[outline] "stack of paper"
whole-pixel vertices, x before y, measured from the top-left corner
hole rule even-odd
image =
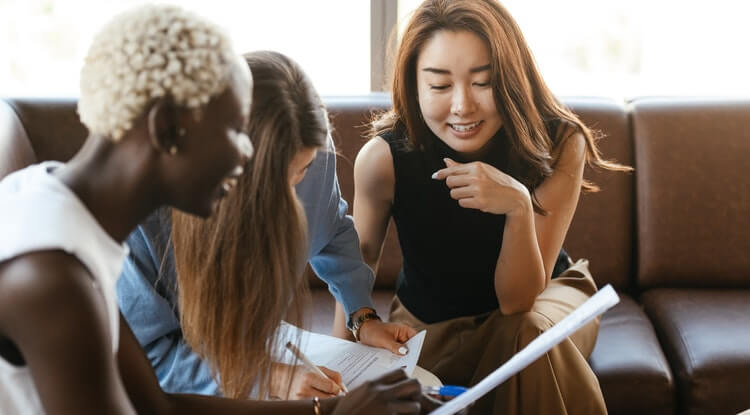
[[[300,350],[316,365],[323,366],[341,373],[344,384],[351,390],[367,381],[378,377],[394,369],[403,368],[408,375],[413,376],[424,340],[426,331],[422,331],[409,340],[405,344],[409,351],[406,356],[398,356],[388,350],[376,348],[321,334],[309,332],[287,323],[283,321],[278,338],[281,345],[289,341],[296,344],[298,337]],[[281,361],[291,362],[294,358],[290,352],[286,352]]]

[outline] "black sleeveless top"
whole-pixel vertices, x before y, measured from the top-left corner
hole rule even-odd
[[[404,135],[390,131],[380,135],[389,145],[394,162],[395,184],[392,215],[396,224],[403,255],[403,266],[397,282],[396,292],[403,305],[418,318],[428,324],[463,316],[476,315],[495,310],[499,307],[494,287],[494,274],[502,242],[505,220],[505,215],[497,215],[459,206],[458,202],[450,197],[450,190],[443,180],[433,180],[430,175],[446,166],[442,159],[448,157],[458,162],[469,162],[433,135],[430,149],[414,150]],[[479,160],[508,173],[508,141],[503,128],[488,142],[485,154]],[[555,267],[555,276],[568,267],[569,257],[562,250]]]

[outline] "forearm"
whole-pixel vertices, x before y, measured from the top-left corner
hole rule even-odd
[[[547,278],[535,230],[533,209],[530,202],[527,207],[511,214],[507,215],[505,224],[501,251],[498,258],[494,279],[495,290],[502,314],[511,314],[529,310],[537,297],[546,286]]]
[[[344,211],[332,227],[336,230],[320,251],[314,254],[310,259],[310,264],[320,278],[328,284],[330,293],[344,306],[347,315],[363,307],[372,307],[371,291],[374,280],[374,276],[370,268],[363,262],[359,246],[359,239],[350,216],[345,215]],[[346,204],[342,202],[342,209]]]
[[[334,319],[332,332],[333,336],[347,340],[354,341],[354,338],[351,332],[346,325],[348,316],[346,316],[343,306],[340,303],[336,302],[336,305]]]

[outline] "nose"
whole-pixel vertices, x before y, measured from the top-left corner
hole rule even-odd
[[[472,92],[471,87],[456,87],[452,96],[451,113],[459,117],[473,113],[476,109],[476,103]]]

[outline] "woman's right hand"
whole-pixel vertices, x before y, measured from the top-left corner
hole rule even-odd
[[[332,415],[370,415],[420,414],[421,386],[417,380],[408,378],[403,370],[399,369],[388,373],[379,378],[366,383],[349,392],[346,396],[338,398],[333,411],[328,413]]]

